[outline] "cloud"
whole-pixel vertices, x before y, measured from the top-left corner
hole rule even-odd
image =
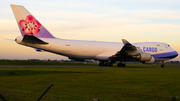
[[[111,22],[111,20],[104,21],[100,22],[84,22],[78,23],[65,21],[53,22],[45,22],[44,25],[51,33],[56,34],[54,35],[61,38],[70,39],[80,39],[93,40],[93,39],[97,40],[101,40],[106,38],[107,37],[111,36],[116,37],[113,39],[108,39],[108,41],[115,41],[117,36],[127,37],[127,38],[131,36],[147,36],[147,34],[153,35],[151,37],[164,35],[162,36],[174,35],[178,35],[179,32],[180,34],[180,25],[168,24],[155,23],[151,24],[138,24],[140,25],[131,24],[133,21],[127,19],[123,21],[119,20],[115,20]],[[144,40],[146,40],[150,37],[148,37]],[[102,41],[107,41],[105,40],[104,40]]]
[[[165,4],[174,3],[172,4],[180,3],[180,1],[178,0],[171,0],[173,1],[165,0],[126,0],[124,1],[131,2],[137,2],[150,3],[167,3]],[[119,0],[115,0],[117,1]]]
[[[0,20],[0,24],[1,22],[0,27],[0,36],[12,35],[16,33],[18,30],[17,24],[16,24],[15,20],[1,19]],[[3,38],[2,36],[1,38]]]

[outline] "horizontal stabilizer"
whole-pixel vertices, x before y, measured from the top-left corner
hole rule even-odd
[[[14,39],[10,39],[4,38],[5,40],[16,41]]]
[[[48,44],[48,43],[43,41],[36,37],[31,35],[24,35],[22,42],[25,42],[33,44]]]

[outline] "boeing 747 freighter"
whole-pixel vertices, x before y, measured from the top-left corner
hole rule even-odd
[[[165,43],[159,42],[147,42],[131,43],[126,40],[127,39],[122,39],[122,43],[93,41],[72,40],[56,38],[29,12],[23,6],[17,5],[11,5],[12,9],[18,25],[20,31],[22,36],[18,36],[15,40],[17,43],[22,45],[34,48],[38,51],[45,51],[69,57],[69,59],[73,59],[78,61],[82,61],[86,59],[91,59],[98,60],[100,61],[99,66],[111,66],[116,62],[120,62],[116,65],[119,67],[125,67],[125,62],[128,61],[136,61],[141,62],[147,64],[152,64],[156,62],[154,61],[162,61],[161,67],[164,67],[165,61],[171,59],[172,59],[178,56],[178,53],[169,45]]]

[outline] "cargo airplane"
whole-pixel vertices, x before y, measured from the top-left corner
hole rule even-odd
[[[131,43],[126,40],[127,39],[122,39],[122,43],[118,42],[108,42],[92,41],[74,40],[62,39],[54,37],[28,10],[22,6],[18,5],[11,5],[11,7],[13,11],[15,17],[20,31],[22,36],[18,36],[15,40],[17,43],[22,45],[34,48],[38,51],[45,51],[53,53],[60,55],[66,56],[70,59],[72,59],[78,61],[82,61],[86,59],[90,59],[99,60],[99,66],[112,66],[114,62],[118,62],[117,66],[120,67],[126,67],[125,63],[128,61],[136,61],[141,62],[145,64],[152,64],[156,62],[157,61],[162,61],[161,67],[165,67],[165,61],[177,57],[178,55],[177,51],[176,51],[169,45],[165,43],[159,42],[147,42]]]

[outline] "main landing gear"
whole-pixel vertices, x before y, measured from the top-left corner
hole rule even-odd
[[[126,64],[124,63],[119,63],[118,62],[117,67],[126,67]]]
[[[113,62],[103,61],[102,60],[99,64],[99,66],[107,66],[112,67],[113,66]]]
[[[104,61],[100,61],[99,66],[107,66],[112,67],[113,66],[113,62],[114,64],[115,62],[110,61],[112,62]],[[123,62],[121,62],[117,64],[117,67],[126,67],[126,64]]]

